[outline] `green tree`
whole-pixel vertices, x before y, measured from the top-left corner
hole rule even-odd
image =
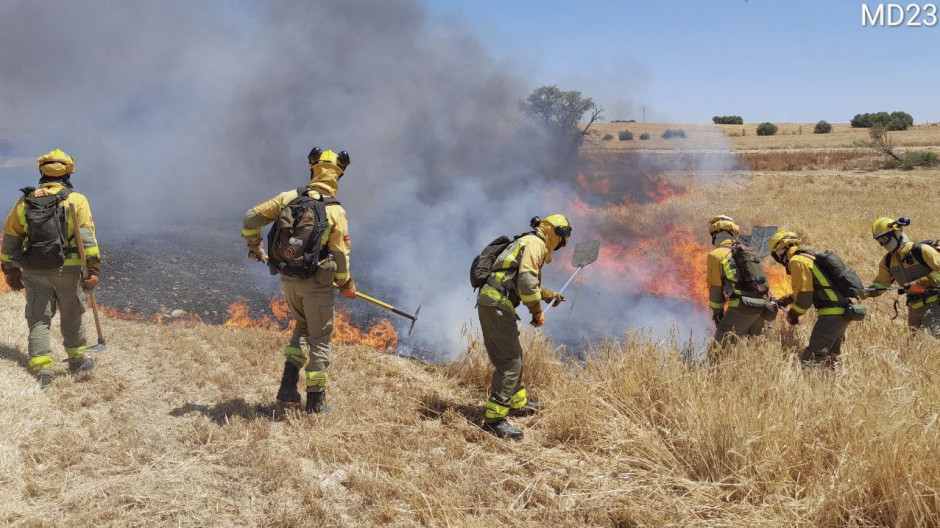
[[[543,125],[560,143],[570,149],[570,153],[575,154],[588,134],[591,126],[602,118],[603,109],[595,104],[591,98],[582,96],[580,91],[562,91],[555,85],[539,87],[532,91],[525,101],[520,102],[520,107],[524,113]],[[588,115],[586,124],[582,125],[585,114]]]
[[[814,127],[814,134],[824,134],[831,133],[832,128],[831,124],[824,120],[820,120]]]
[[[778,127],[772,123],[768,122],[764,122],[757,126],[756,132],[758,136],[768,136],[775,135],[778,130]]]

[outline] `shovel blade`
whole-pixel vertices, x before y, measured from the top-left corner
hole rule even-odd
[[[601,240],[594,240],[592,241],[578,243],[575,247],[571,265],[575,268],[587,266],[597,260]]]

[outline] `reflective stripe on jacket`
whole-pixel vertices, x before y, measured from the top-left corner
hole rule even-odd
[[[73,220],[68,210],[70,205],[74,205],[86,255],[89,260],[100,259],[100,250],[97,243],[94,222],[87,198],[80,193],[72,191],[60,205],[66,209],[67,227],[67,246],[65,250],[65,261],[63,266],[82,266],[75,241]],[[25,250],[28,243],[27,232],[25,199],[21,197],[7,216],[3,229],[4,234],[2,244],[0,248],[0,261],[16,264],[11,258],[16,254]],[[34,196],[53,195],[65,188],[60,182],[42,183],[34,193]]]
[[[928,244],[922,244],[920,247],[922,259],[927,263],[927,267],[920,263],[913,255],[914,242],[908,242],[894,252],[889,254],[880,260],[878,273],[873,283],[874,287],[888,287],[896,281],[900,286],[914,281],[925,288],[931,288],[940,285],[940,253]],[[907,305],[914,309],[937,303],[940,298],[935,292],[929,295],[919,294],[912,294],[907,296]]]
[[[811,306],[815,306],[819,315],[835,315],[844,314],[849,301],[833,287],[831,281],[819,269],[815,264],[815,256],[805,253],[795,253],[790,258],[787,269],[791,277],[791,281],[794,298],[794,302],[790,309],[800,315],[804,314]]]
[[[546,263],[551,261],[551,256],[545,241],[536,234],[527,234],[512,242],[497,258],[487,283],[480,290],[477,303],[486,306],[504,306],[515,315],[515,306],[520,301],[524,304],[541,301],[541,267]],[[512,302],[517,295],[519,301]]]

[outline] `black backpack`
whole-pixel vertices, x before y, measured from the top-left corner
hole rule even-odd
[[[272,274],[280,273],[286,276],[303,279],[311,278],[319,267],[318,262],[328,256],[328,249],[324,246],[321,250],[322,239],[329,226],[326,210],[327,204],[340,204],[335,198],[323,197],[317,199],[310,197],[306,187],[297,189],[298,197],[289,202],[280,212],[268,234],[268,264]]]
[[[731,255],[738,277],[736,288],[746,295],[754,297],[765,297],[769,290],[769,285],[761,259],[757,254],[756,249],[748,245],[736,243],[731,246]]]
[[[62,204],[72,191],[65,187],[55,194],[36,197],[34,193],[35,189],[31,187],[20,189],[24,194],[26,229],[27,241],[21,262],[24,268],[34,270],[59,268],[64,264],[67,245],[68,210]]]
[[[807,250],[800,250],[796,252],[809,254],[815,257],[814,264],[820,271],[830,282],[833,288],[846,298],[858,298],[865,288],[860,278],[854,270],[846,266],[840,258],[829,250],[818,253]]]
[[[525,235],[524,233],[511,238],[505,235],[499,237],[490,243],[473,259],[470,270],[470,284],[475,289],[480,288],[485,285],[492,271],[494,271],[494,266],[497,258],[512,242]]]

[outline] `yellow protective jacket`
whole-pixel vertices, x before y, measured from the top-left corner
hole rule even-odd
[[[790,249],[790,259],[787,266],[787,271],[791,278],[791,284],[794,297],[794,304],[789,308],[799,315],[806,313],[809,308],[815,306],[819,315],[835,315],[844,314],[850,301],[846,298],[833,287],[830,279],[823,274],[815,264],[815,256],[809,253],[804,253],[805,249],[795,247]]]
[[[66,209],[67,227],[67,246],[65,250],[65,261],[63,266],[81,266],[74,234],[74,227],[71,215],[68,211],[70,205],[74,204],[76,210],[80,232],[82,237],[86,258],[90,260],[99,260],[101,256],[97,240],[90,206],[86,197],[80,193],[72,191],[61,204]],[[14,258],[26,249],[27,240],[27,225],[25,216],[26,208],[24,197],[20,197],[6,219],[3,229],[4,236],[0,248],[0,260],[5,264],[19,265]],[[65,187],[59,182],[42,183],[39,188],[32,192],[34,196],[52,195],[57,193]]]
[[[731,247],[736,243],[734,239],[729,238],[716,244],[715,248],[708,254],[706,274],[709,293],[709,307],[716,310],[724,307],[726,300],[728,300],[728,308],[739,307],[742,292],[735,287],[738,280],[731,253]]]
[[[350,277],[350,252],[351,248],[346,210],[338,203],[326,205],[327,216],[329,225],[320,246],[326,246],[336,262],[335,280],[339,284],[345,283]],[[276,219],[281,211],[287,204],[298,196],[297,189],[283,192],[272,198],[260,203],[249,209],[243,220],[242,236],[247,239],[261,237],[261,229]],[[339,169],[329,164],[319,164],[314,167],[314,178],[306,187],[312,191],[309,196],[316,198],[323,196],[334,197],[338,186]]]
[[[896,282],[900,285],[914,282],[925,288],[932,288],[940,285],[940,253],[929,244],[920,244],[921,256],[928,266],[923,265],[913,255],[914,242],[908,242],[894,252],[890,253],[880,260],[879,269],[872,286],[877,287],[886,287]],[[937,303],[940,298],[935,292],[928,294],[909,294],[906,301],[908,306],[915,309],[923,306]]]
[[[516,315],[515,307],[520,301],[525,304],[541,301],[541,267],[551,261],[551,252],[560,242],[558,236],[546,229],[541,228],[534,233],[527,234],[513,241],[497,258],[487,283],[480,290],[477,301],[478,305],[489,306],[501,306],[507,308],[512,314]]]

